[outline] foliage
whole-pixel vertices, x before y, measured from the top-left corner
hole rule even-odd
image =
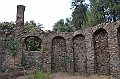
[[[94,18],[92,19],[96,19],[93,21],[97,24],[101,23],[106,21],[105,17],[104,6],[103,7],[104,1],[98,0],[99,1],[94,1],[90,0],[91,4],[90,8],[91,6],[91,14],[92,12],[94,14]]]
[[[54,24],[53,29],[54,32],[74,32],[75,30],[75,29],[71,23],[70,19],[67,18],[66,21],[68,22],[64,22],[64,19],[60,19],[57,23]]]
[[[87,59],[84,64],[84,72],[83,70],[84,75],[87,75]]]
[[[90,4],[89,4],[90,6],[88,7],[88,4],[84,3],[86,1],[84,0],[72,0],[72,7],[71,9],[73,10],[72,15],[72,24],[75,26],[76,30],[85,28],[97,25],[98,24],[104,23],[115,22],[120,19],[120,1],[118,0],[89,0]]]
[[[87,18],[87,22],[82,24],[81,26],[81,30],[82,29],[94,26],[98,24],[95,19],[94,14],[93,15],[92,11],[87,11],[86,14]]]
[[[3,32],[8,32],[6,33],[13,31],[15,28],[15,22],[0,22],[0,30]]]
[[[82,28],[83,26],[83,28],[87,26],[87,27],[94,26],[101,23],[115,22],[120,19],[120,1],[118,0],[89,0],[90,2],[90,7],[88,11],[86,12],[87,16],[87,22],[83,24]]]
[[[33,20],[29,21],[31,22],[26,21],[24,24],[24,27],[27,32],[39,32],[43,31],[42,28],[43,28],[42,25],[43,24],[37,23]]]
[[[39,67],[35,72],[36,73],[29,73],[28,77],[31,79],[34,79],[32,78],[37,79],[47,79],[51,78],[51,76],[50,72],[46,72],[40,71]]]
[[[17,54],[18,46],[18,40],[16,36],[14,36],[10,38],[9,41],[9,42],[8,46],[9,44],[8,49],[9,51],[11,56],[15,56]]]
[[[1,42],[1,46],[3,49],[4,50],[8,47],[7,44],[7,40],[6,39],[2,39]]]
[[[67,59],[66,55],[64,55],[63,66],[66,72],[67,68]]]
[[[14,68],[10,68],[8,71],[9,73],[14,72],[15,69]]]
[[[29,23],[27,20],[24,24],[24,29],[28,32],[39,32],[43,31],[42,28],[43,28],[42,25],[43,24],[37,23],[33,20],[32,19]],[[0,30],[3,32],[11,32],[15,30],[16,29],[15,25],[16,27],[16,23],[14,22],[0,22]]]
[[[72,4],[71,2],[72,8],[71,9],[73,10],[72,15],[72,23],[76,29],[77,30],[79,30],[84,22],[85,24],[87,20],[86,13],[88,5],[89,4],[83,3],[86,1],[84,0],[72,0]]]
[[[0,70],[0,74],[5,73],[5,71],[6,70],[2,69]]]
[[[8,36],[9,39],[5,38],[7,37],[2,37],[5,39],[2,39],[1,44],[1,45],[3,49],[4,50],[8,50],[9,51],[11,56],[15,56],[17,53],[18,45],[17,41],[18,43],[18,40],[16,36],[13,36],[9,38]],[[7,40],[6,41],[6,39],[7,39]]]
[[[109,67],[106,71],[106,75],[109,76],[111,75],[110,69]]]
[[[49,49],[44,46],[42,44],[40,50],[39,48],[40,52],[46,51],[44,50],[48,50]]]
[[[41,49],[41,40],[37,37],[31,36],[26,39],[24,44],[25,50],[34,51],[40,51]]]
[[[22,67],[24,67],[25,68],[27,64],[27,60],[25,58],[25,54],[22,54],[22,64],[21,62]]]
[[[104,10],[106,13],[106,15],[107,17],[106,16],[107,22],[111,22],[111,21],[115,22],[120,19],[120,0],[104,0],[105,4],[104,5]]]

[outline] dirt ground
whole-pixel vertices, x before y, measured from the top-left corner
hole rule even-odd
[[[84,76],[80,76],[76,75],[78,76],[73,76],[69,74],[63,73],[55,73],[50,76],[53,76],[49,79],[115,79],[117,78],[113,78],[108,76],[99,76],[98,78],[98,75],[93,75],[88,77]],[[29,79],[28,76],[22,76],[17,78],[15,79]]]

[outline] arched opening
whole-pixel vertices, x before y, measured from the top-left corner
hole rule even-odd
[[[118,52],[119,60],[119,65],[120,63],[120,25],[117,30],[118,30],[117,33],[118,44],[118,48],[119,54]]]
[[[87,67],[86,54],[88,54],[84,51],[86,50],[85,37],[83,35],[79,34],[80,35],[76,35],[73,39],[73,49],[74,53],[73,51],[74,63],[74,71],[77,72],[82,73],[87,71]]]
[[[34,69],[38,68],[42,69],[43,65],[43,53],[41,53],[41,47],[42,49],[41,45],[42,43],[41,39],[35,36],[27,36],[29,37],[25,38],[24,43],[23,42],[24,49],[22,53],[22,63],[21,63],[24,68],[27,69],[36,68]]]
[[[39,37],[34,36],[30,36],[26,38],[24,42],[24,49],[27,51],[40,51],[41,47],[41,42],[42,44],[41,39],[37,38]]]
[[[95,51],[94,55],[94,59],[95,67],[94,65],[95,73],[104,74],[102,75],[106,74],[106,75],[110,74],[110,55],[108,51],[108,35],[106,31],[107,30],[102,29],[98,29],[93,35],[94,47],[94,51]]]
[[[66,67],[67,69],[66,64],[65,58],[67,53],[66,52],[66,42],[64,38],[60,36],[56,36],[58,37],[53,38],[52,43],[52,47],[51,60],[52,63],[51,66],[52,71],[58,72],[59,71],[66,71]]]

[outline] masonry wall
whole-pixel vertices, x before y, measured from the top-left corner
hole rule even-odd
[[[19,28],[17,28],[16,33],[19,37],[19,43],[18,41],[19,47],[18,52],[16,56],[15,57],[15,61],[13,60],[14,58],[9,55],[9,53],[2,54],[0,55],[1,59],[4,59],[0,64],[1,69],[8,68],[12,67],[19,68],[23,67],[22,65],[23,61],[25,63],[24,68],[27,70],[28,69],[32,69],[39,68],[44,70],[48,70],[57,72],[62,71],[69,72],[74,73],[72,72],[77,72],[81,74],[85,74],[86,73],[90,74],[94,74],[96,73],[106,75],[110,74],[117,77],[120,77],[120,47],[119,43],[120,39],[120,21],[119,21],[112,23],[100,24],[96,26],[80,30],[73,32],[53,32],[45,33],[47,32],[37,33],[29,33],[24,31],[23,22],[24,21],[23,19],[21,24],[19,21],[19,18],[17,20],[17,22],[19,26],[15,26]],[[41,44],[44,48],[42,51],[26,51],[24,47],[25,39],[31,36],[37,37],[42,41]],[[23,14],[24,15],[18,17],[24,17],[23,16],[25,15]],[[20,10],[22,9],[24,8],[20,8]],[[25,6],[20,6],[23,7]]]
[[[25,38],[29,37],[30,36],[35,36],[41,39],[43,47],[45,47],[44,51],[38,53],[41,53],[39,54],[35,52],[31,53],[32,51],[31,52],[27,52],[28,56],[27,54],[26,58],[29,56],[29,59],[27,59],[28,63],[30,59],[30,62],[34,61],[34,59],[38,57],[35,56],[41,57],[42,59],[43,60],[38,59],[33,68],[36,66],[36,68],[38,67],[49,70],[62,71],[73,72],[77,72],[81,74],[86,73],[92,74],[96,73],[103,74],[109,74],[109,72],[114,76],[119,76],[120,70],[120,59],[119,54],[120,56],[119,49],[119,29],[120,23],[118,20],[117,22],[105,24],[102,24],[92,27],[81,30],[79,30],[73,33],[61,32],[63,33],[53,33],[55,32],[47,33],[22,33],[21,40],[21,46],[23,47],[20,52],[24,54],[25,51],[23,45]],[[42,62],[42,65],[35,65],[39,63],[40,62]],[[99,44],[97,45],[96,43],[98,42]],[[31,55],[30,57],[29,55],[30,53]],[[95,37],[95,34],[97,36]],[[32,68],[32,66],[29,67]],[[100,36],[102,37],[97,37]],[[30,65],[32,64],[27,64]],[[101,34],[102,33],[104,34]],[[99,62],[96,62],[97,61]],[[41,66],[43,67],[40,67]]]

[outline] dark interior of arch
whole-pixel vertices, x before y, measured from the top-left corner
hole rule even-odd
[[[86,54],[85,50],[86,46],[85,41],[85,37],[82,35],[79,35],[75,36],[73,40],[73,44],[74,48],[73,47],[74,54],[73,52],[74,62],[74,71],[77,72],[81,73],[85,71],[86,69],[87,64],[86,63]]]
[[[95,58],[94,56],[95,60],[94,62],[95,64],[95,73],[104,74],[110,74],[110,62],[109,64],[110,60],[110,55],[108,51],[108,36],[107,32],[103,29],[101,29],[97,30],[94,34],[94,43],[95,55],[94,53]]]
[[[118,46],[119,54],[118,52],[119,60],[119,65],[120,63],[120,25],[119,28],[116,30],[118,30],[117,34],[118,42]]]
[[[62,71],[66,71],[66,64],[65,60],[66,52],[66,42],[64,38],[59,36],[57,37],[55,37],[52,41],[52,49],[51,60],[52,64],[51,65],[52,70],[57,71],[55,72]]]
[[[30,36],[26,38],[24,42],[24,49],[28,51],[40,51],[41,47],[41,42],[42,44],[41,39],[37,38],[39,37],[34,36]]]

